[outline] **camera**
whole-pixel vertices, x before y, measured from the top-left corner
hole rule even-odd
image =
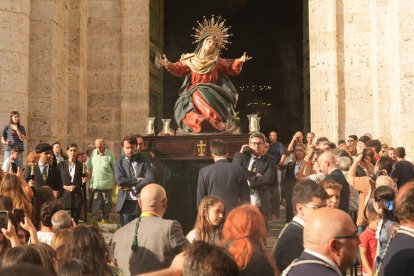
[[[18,223],[22,222],[23,224],[25,221],[25,217],[24,210],[20,208],[15,208],[13,211],[13,213],[16,218]]]
[[[249,146],[245,146],[244,148],[243,146],[242,154],[247,155],[251,155],[251,148]]]
[[[8,227],[8,222],[9,218],[8,211],[3,210],[1,211],[0,212],[0,229],[3,228],[7,229]]]
[[[12,173],[15,174],[17,173],[18,169],[17,164],[15,162],[11,162],[10,164],[12,169]]]

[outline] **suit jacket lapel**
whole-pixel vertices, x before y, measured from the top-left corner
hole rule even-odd
[[[129,162],[126,157],[127,156],[124,156],[121,162],[123,170],[124,170],[126,175],[130,178],[131,178],[129,167]]]

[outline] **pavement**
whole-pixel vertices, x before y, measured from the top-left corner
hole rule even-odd
[[[272,221],[269,221],[268,226],[268,234],[266,247],[269,251],[269,253],[272,249],[278,237],[280,232],[284,226],[285,224],[285,209],[281,206],[280,215],[281,217],[276,220]],[[104,237],[107,244],[111,240],[113,233],[120,227],[118,224],[114,223],[100,223],[96,225],[98,225],[102,231]]]

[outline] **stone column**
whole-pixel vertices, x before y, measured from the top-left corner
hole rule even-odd
[[[338,73],[342,69],[338,67],[338,49],[341,45],[338,37],[336,20],[337,16],[337,1],[325,0],[309,0],[309,36],[310,58],[310,79],[311,129],[316,133],[318,137],[325,136],[336,140],[339,134],[338,99],[340,92],[340,79],[338,79]]]
[[[68,80],[67,76],[68,62],[68,45],[67,41],[68,21],[68,0],[39,0],[31,2],[30,25],[30,55],[29,98],[29,149],[33,149],[38,142],[45,142],[52,143],[57,140],[66,141],[68,132],[67,115],[67,98]]]
[[[121,1],[117,0],[87,0],[88,9],[87,56],[87,138],[91,144],[97,138],[103,138],[108,148],[112,150],[115,154],[119,153],[119,141],[122,135],[120,126],[121,100],[121,86],[120,82],[121,64],[121,53],[120,49],[121,37]]]
[[[120,110],[121,114],[120,118],[121,130],[122,135],[126,135],[132,133],[137,133],[144,134],[146,119],[149,115],[149,80],[150,76],[149,69],[149,55],[150,51],[149,47],[149,24],[150,20],[149,15],[149,10],[150,0],[121,0],[121,7],[122,16],[121,27],[121,106]]]
[[[87,72],[87,2],[84,0],[69,0],[68,46],[69,55],[68,64],[68,79],[67,114],[67,119],[69,123],[68,132],[67,143],[71,143],[76,142],[80,150],[85,150],[87,146],[91,141],[86,141],[87,113],[87,92],[86,88]]]
[[[413,1],[384,1],[354,0],[350,1],[312,0],[309,2],[310,46],[311,103],[312,115],[312,128],[320,137],[325,135],[334,141],[352,134],[361,135],[368,132],[381,141],[395,147],[404,146],[410,155],[414,155],[414,145],[412,138],[414,134],[414,124],[412,123],[414,98],[413,90],[414,86],[414,45],[412,41],[414,6]]]
[[[15,110],[19,111],[22,117],[22,124],[27,127],[28,97],[29,54],[29,36],[30,22],[29,18],[30,12],[30,0],[23,0],[19,1],[9,0],[2,0],[0,3],[0,92],[1,105],[0,112],[0,125],[2,130],[4,125],[8,123],[11,111]],[[3,146],[1,146],[1,151],[3,150]],[[0,159],[4,156],[1,154]]]

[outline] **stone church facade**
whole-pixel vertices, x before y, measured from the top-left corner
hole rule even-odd
[[[162,118],[162,72],[153,66],[154,52],[163,50],[163,0],[0,0],[0,115],[2,125],[6,124],[11,110],[19,110],[28,133],[27,150],[40,141],[51,142],[58,140],[64,145],[75,141],[83,149],[99,137],[105,138],[109,148],[117,152],[123,136],[132,133],[144,133],[146,119],[150,114]],[[335,141],[348,135],[369,132],[382,141],[394,146],[405,146],[410,155],[414,156],[414,124],[412,119],[414,100],[414,2],[403,0],[308,0],[311,128],[319,136],[327,136]]]

